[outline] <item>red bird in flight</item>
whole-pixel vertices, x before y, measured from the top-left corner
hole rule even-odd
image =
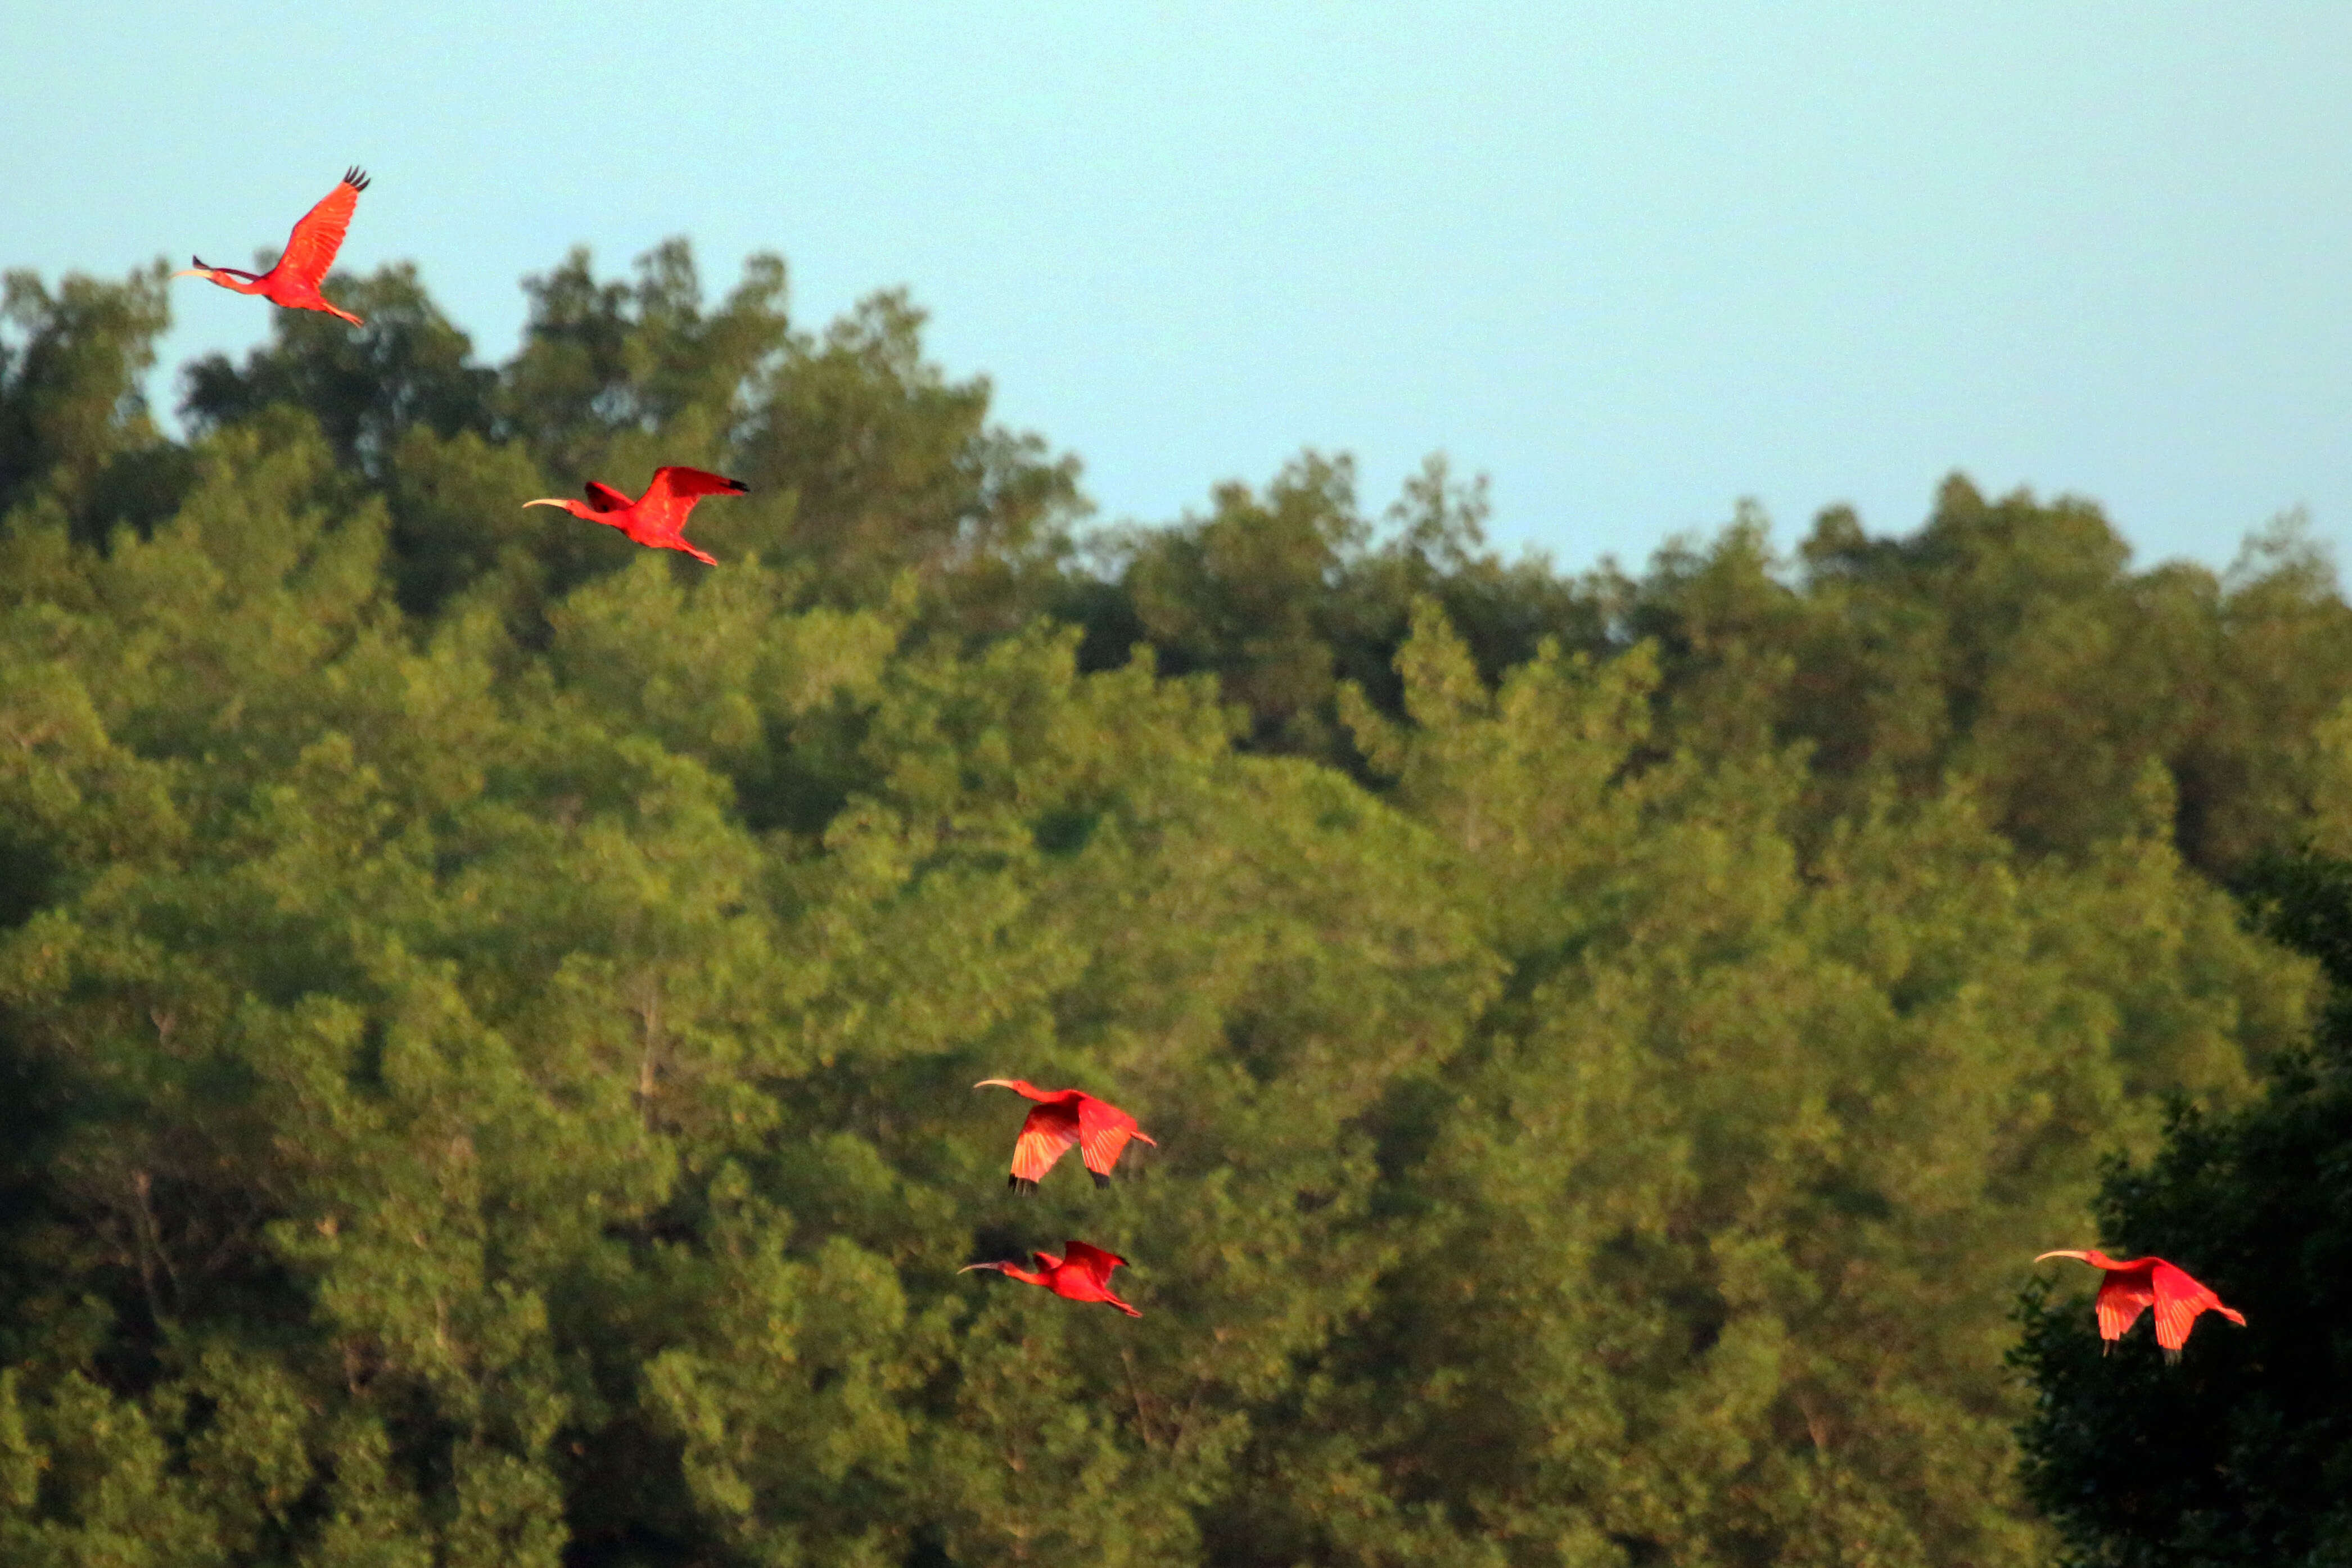
[[[708,565],[718,565],[716,559],[692,545],[682,535],[688,515],[701,496],[748,493],[747,484],[691,467],[664,466],[656,471],[645,493],[634,501],[617,490],[593,480],[586,485],[587,502],[565,498],[540,498],[524,503],[525,507],[558,507],[579,517],[618,528],[635,543],[651,548],[679,550]]]
[[[328,302],[320,291],[320,283],[331,267],[343,240],[359,196],[371,181],[357,166],[348,170],[341,182],[294,226],[284,252],[268,273],[257,274],[238,268],[210,267],[193,256],[194,266],[173,276],[200,276],[240,294],[259,294],[280,307],[324,311],[356,326],[364,325],[361,319]]]
[[[2061,1256],[2078,1260],[2106,1272],[2094,1302],[2104,1353],[2131,1327],[2145,1309],[2154,1305],[2157,1339],[2168,1363],[2178,1361],[2198,1315],[2210,1308],[2242,1327],[2245,1317],[2222,1303],[2215,1293],[2178,1267],[2154,1257],[2117,1261],[2095,1249],[2047,1251],[2034,1260]]]
[[[1007,1186],[1018,1192],[1034,1191],[1039,1180],[1072,1145],[1080,1145],[1082,1160],[1098,1188],[1109,1186],[1109,1174],[1130,1138],[1157,1147],[1156,1141],[1139,1130],[1134,1117],[1102,1100],[1076,1090],[1042,1091],[1024,1081],[992,1079],[976,1083],[973,1087],[1003,1086],[1038,1103],[1025,1118],[1015,1145]]]
[[[1043,1286],[1058,1296],[1073,1301],[1106,1303],[1134,1318],[1144,1314],[1112,1293],[1108,1283],[1112,1270],[1128,1262],[1123,1257],[1078,1240],[1066,1240],[1064,1257],[1040,1251],[1031,1253],[1040,1268],[1033,1272],[1010,1262],[982,1262],[968,1265],[958,1271],[992,1270],[1025,1283]]]

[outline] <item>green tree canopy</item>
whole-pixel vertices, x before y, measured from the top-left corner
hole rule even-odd
[[[1640,574],[1503,560],[1486,546],[1484,490],[1433,459],[1377,517],[1339,455],[1212,491],[1206,511],[1163,528],[1076,534],[1076,461],[992,422],[990,387],[933,363],[902,295],[812,331],[789,320],[780,262],[758,256],[716,306],[680,242],[600,280],[583,252],[529,284],[520,352],[481,364],[404,267],[337,281],[369,326],[285,314],[242,366],[209,360],[189,376],[190,435],[172,438],[137,396],[161,329],[162,279],[12,283],[0,365],[0,1557],[13,1564],[2023,1564],[2106,1528],[2076,1497],[2055,1427],[2020,1488],[2014,1428],[2030,1413],[2002,1359],[2024,1259],[2094,1227],[2103,1157],[2170,1154],[2109,1186],[2110,1223],[2203,1249],[2255,1325],[2175,1392],[2240,1403],[2169,1463],[2332,1475],[2325,1439],[2251,1362],[2286,1314],[2232,1247],[2312,1241],[2294,1172],[2319,1170],[2333,1058],[2297,1053],[2336,1019],[2331,905],[2283,882],[2251,925],[2218,876],[2287,842],[2352,855],[2347,612],[2326,562],[2291,528],[2261,537],[2234,573],[2135,570],[2097,508],[1961,483],[1915,537],[1826,515],[1791,558],[1746,508],[1714,541],[1672,542]],[[721,567],[661,556],[522,501],[667,461],[741,475],[754,492],[696,514]],[[977,1079],[1018,1076],[1106,1094],[1146,1130],[1100,1192],[1058,1170],[1034,1199],[1006,1193],[1021,1109]],[[961,1266],[1078,1237],[1130,1257],[1131,1322]],[[2081,1356],[2080,1314],[2034,1330],[2051,1367]]]

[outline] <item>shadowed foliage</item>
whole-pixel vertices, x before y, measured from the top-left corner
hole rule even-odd
[[[2242,888],[2272,933],[2322,961],[2334,999],[2309,1053],[2283,1063],[2262,1101],[2231,1114],[2177,1113],[2154,1160],[2112,1170],[2102,1190],[2102,1230],[2139,1249],[2197,1260],[2249,1319],[2243,1333],[2199,1332],[2178,1369],[2161,1367],[2146,1343],[2127,1343],[2119,1366],[2092,1355],[2080,1301],[2054,1309],[2038,1289],[2026,1299],[2020,1363],[2039,1396],[2023,1434],[2030,1491],[2062,1526],[2075,1561],[2140,1568],[2339,1563],[2352,1543],[2352,1084],[2345,1074],[2352,1046],[2343,998],[2352,995],[2352,862],[2317,852],[2269,859],[2247,871]]]

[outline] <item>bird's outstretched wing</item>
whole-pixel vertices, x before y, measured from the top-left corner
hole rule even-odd
[[[1128,1262],[1123,1257],[1084,1242],[1073,1239],[1066,1242],[1065,1266],[1079,1268],[1093,1279],[1097,1285],[1107,1289],[1111,1270]]]
[[[342,243],[359,195],[369,184],[369,176],[355,167],[348,171],[342,181],[295,225],[276,269],[291,277],[300,277],[314,287],[331,267]]]
[[[645,498],[646,502],[666,506],[680,500],[689,503],[704,495],[748,493],[749,487],[744,482],[690,467],[674,465],[658,468],[654,475]]]
[[[591,507],[600,512],[627,509],[635,504],[632,499],[611,486],[592,480],[586,483],[585,489]]]
[[[1058,1107],[1040,1105],[1029,1112],[1016,1140],[1009,1184],[1017,1188],[1024,1185],[1033,1187],[1067,1149],[1079,1141],[1079,1132],[1075,1121]]]
[[[652,492],[686,497],[697,497],[708,494],[740,494],[748,492],[749,486],[741,481],[688,466],[670,465],[656,469],[652,481]]]
[[[675,533],[682,534],[688,517],[699,497],[706,495],[748,493],[749,486],[742,482],[691,467],[664,466],[656,471],[645,495],[637,503],[643,515]]]
[[[2158,1343],[2168,1353],[2178,1353],[2184,1345],[2198,1315],[2205,1310],[2214,1310],[2242,1326],[2244,1316],[2222,1304],[2217,1294],[2175,1266],[2159,1262],[2152,1270],[2152,1291]]]
[[[2107,1273],[2096,1295],[2095,1311],[2099,1332],[2104,1340],[2117,1341],[2156,1299],[2147,1274],[2137,1271]]]
[[[1099,1186],[1108,1185],[1108,1176],[1129,1139],[1140,1136],[1134,1117],[1115,1106],[1089,1096],[1078,1102],[1078,1134],[1083,1161]]]

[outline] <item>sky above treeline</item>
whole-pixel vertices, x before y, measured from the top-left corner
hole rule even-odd
[[[0,267],[116,275],[161,256],[247,265],[355,162],[373,173],[341,260],[359,270],[405,258],[489,361],[512,352],[524,314],[519,282],[584,243],[608,275],[669,235],[691,238],[715,298],[753,250],[787,257],[799,323],[816,327],[875,287],[903,285],[932,313],[931,351],[953,374],[990,374],[1003,418],[1078,455],[1104,519],[1172,520],[1228,476],[1261,481],[1304,445],[1355,453],[1375,509],[1430,450],[1492,476],[1496,541],[1580,569],[1608,551],[1635,564],[1673,532],[1714,529],[1751,496],[1791,545],[1823,505],[1851,503],[1879,533],[1916,528],[1942,474],[2097,498],[2149,563],[2177,555],[2226,566],[2245,532],[2295,507],[2339,552],[2352,521],[2352,8],[2319,5],[1763,4],[1678,7],[1346,4],[1153,6],[551,3],[198,6],[101,1],[0,8]],[[163,365],[263,339],[267,307],[182,279]]]

